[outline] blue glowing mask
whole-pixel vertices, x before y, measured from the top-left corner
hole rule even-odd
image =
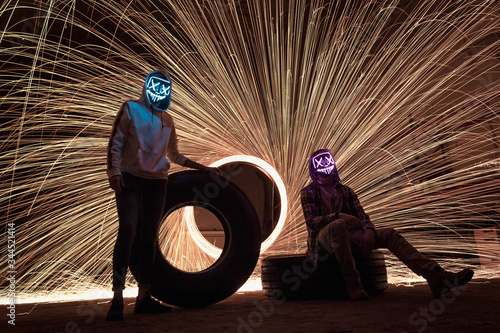
[[[152,72],[147,77],[145,85],[146,93],[149,103],[154,107],[159,110],[167,110],[170,104],[171,96],[171,83],[168,77],[164,73],[158,72]]]

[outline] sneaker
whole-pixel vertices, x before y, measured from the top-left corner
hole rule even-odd
[[[172,308],[164,305],[154,299],[149,295],[147,295],[141,300],[136,300],[134,311],[135,314],[154,313],[165,313],[169,312],[173,309]]]
[[[462,286],[469,282],[473,278],[474,273],[470,268],[466,268],[461,271],[457,273],[452,273],[447,271],[441,270],[435,271],[429,279],[427,279],[428,284],[434,297],[439,298],[443,295],[447,294],[451,289]]]
[[[111,302],[111,305],[109,309],[107,314],[106,321],[116,321],[123,320],[123,309],[124,307],[123,302],[123,298],[113,298]]]

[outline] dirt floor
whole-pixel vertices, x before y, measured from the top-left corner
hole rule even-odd
[[[0,326],[0,332],[181,332],[281,332],[439,332],[484,332],[493,333],[500,332],[500,278],[497,279],[474,279],[467,285],[454,290],[443,299],[433,299],[426,284],[420,283],[411,287],[391,285],[385,292],[371,297],[368,301],[352,302],[345,300],[311,300],[307,301],[287,300],[271,300],[260,291],[239,292],[220,302],[207,307],[194,309],[174,308],[170,313],[159,315],[135,315],[133,311],[135,298],[127,298],[124,313],[124,320],[120,322],[106,322],[105,318],[109,300],[98,300],[58,303],[16,304],[15,326],[9,325],[4,314]],[[2,305],[3,313],[7,305]]]

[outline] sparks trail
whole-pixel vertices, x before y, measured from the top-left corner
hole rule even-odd
[[[499,4],[489,1],[381,1],[333,2],[317,0],[281,1],[173,1],[126,4],[106,1],[84,1],[67,5],[38,6],[9,1],[0,8],[2,74],[0,185],[0,206],[7,211],[7,223],[16,223],[17,293],[41,290],[75,290],[86,283],[109,284],[112,248],[118,222],[104,172],[107,141],[115,114],[124,100],[137,97],[144,75],[157,67],[167,68],[172,79],[172,110],[180,140],[180,151],[206,164],[230,155],[253,155],[267,162],[279,172],[289,197],[286,227],[268,252],[305,252],[306,233],[298,193],[308,182],[306,162],[312,151],[324,146],[334,152],[343,180],[360,194],[360,199],[377,227],[396,226],[416,247],[430,253],[444,253],[447,257],[475,255],[472,228],[499,224],[499,138]],[[189,257],[185,265],[203,266],[205,256],[187,231],[185,223],[166,223],[159,237],[166,237],[165,246],[176,247],[171,253],[173,261]],[[388,258],[389,276],[406,276],[406,271]],[[36,29],[23,30],[22,17],[36,17]],[[6,265],[1,266],[1,275],[6,276]],[[453,267],[454,259],[443,264]]]

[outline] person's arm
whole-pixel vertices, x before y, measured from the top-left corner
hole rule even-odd
[[[360,202],[356,194],[353,190],[349,188],[350,193],[349,196],[349,204],[353,213],[358,217],[361,222],[364,231],[363,240],[361,245],[362,251],[364,255],[368,255],[375,247],[375,226],[371,221],[369,217],[364,211]]]
[[[213,172],[222,177],[222,171],[217,168],[208,167],[206,166],[191,160],[188,158],[180,154],[178,150],[178,140],[177,138],[174,124],[172,122],[171,127],[171,132],[168,144],[167,155],[168,158],[175,163],[186,167],[203,171]]]
[[[349,205],[350,206],[352,211],[352,215],[357,217],[361,222],[363,227],[364,232],[368,229],[375,231],[375,227],[374,225],[371,221],[369,217],[365,212],[356,194],[352,189],[348,188],[349,193],[348,197]]]
[[[115,118],[108,145],[107,162],[107,173],[110,186],[116,193],[121,193],[122,188],[124,185],[123,178],[119,166],[121,156],[124,144],[128,136],[128,132],[130,120],[128,113],[128,103],[124,102],[121,107]]]
[[[301,192],[301,201],[303,212],[308,228],[313,231],[318,231],[322,228],[327,225],[331,222],[338,218],[338,213],[333,214],[321,215],[320,212],[321,212],[320,207],[318,207],[316,195],[314,190],[310,188],[304,188]]]
[[[200,170],[202,171],[213,172],[218,175],[221,176],[223,175],[222,171],[220,169],[212,167],[208,167],[206,166],[191,160],[188,157],[184,163],[184,166],[190,168]]]
[[[168,140],[167,153],[168,160],[179,165],[184,166],[188,158],[180,154],[178,150],[178,141],[175,128],[173,121],[174,120],[171,120],[171,124],[168,125],[171,127],[171,132]]]

